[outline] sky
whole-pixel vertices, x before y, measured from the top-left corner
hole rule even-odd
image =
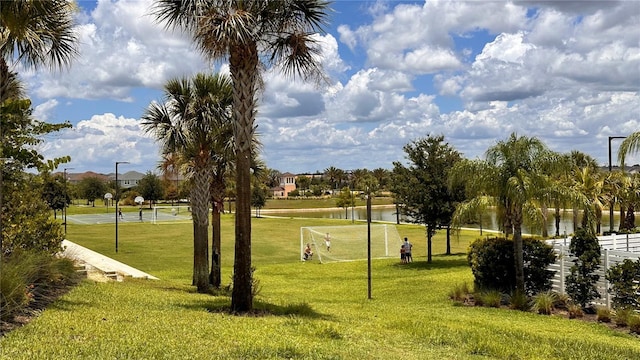
[[[430,135],[444,135],[445,141],[470,159],[483,158],[487,149],[513,133],[538,138],[553,150],[565,153],[575,149],[593,156],[601,165],[608,165],[608,138],[640,131],[640,0],[610,1],[340,1],[334,1],[325,32],[316,36],[321,48],[320,61],[329,81],[322,85],[286,78],[277,68],[264,70],[265,89],[260,98],[256,124],[263,147],[260,155],[269,168],[292,173],[320,172],[332,166],[345,170],[364,168],[392,168],[394,160],[406,163],[403,145]],[[36,118],[52,123],[69,121],[74,127],[46,137],[38,149],[48,158],[70,155],[72,161],[62,166],[73,172],[113,173],[116,161],[129,161],[118,170],[157,171],[160,150],[152,135],[142,131],[140,119],[151,102],[163,100],[162,86],[171,78],[191,76],[199,72],[228,72],[227,62],[206,62],[185,33],[167,30],[154,20],[151,0],[80,1],[77,25],[79,55],[68,69],[53,71],[16,68],[26,84]],[[621,139],[611,141],[614,163]],[[631,164],[640,162],[640,153],[629,158]]]

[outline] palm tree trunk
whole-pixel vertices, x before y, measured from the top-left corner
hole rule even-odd
[[[555,212],[554,216],[555,220],[555,230],[556,230],[555,234],[558,238],[560,235],[560,223],[561,221],[560,206],[558,202],[555,207]]]
[[[251,251],[251,199],[250,176],[251,154],[256,106],[255,94],[258,86],[258,67],[259,61],[256,43],[232,46],[230,50],[230,70],[234,84],[233,88],[234,132],[236,143],[236,185],[237,193],[235,227],[235,247],[234,270],[231,310],[238,312],[247,312],[252,310],[253,305]]]
[[[524,271],[523,250],[522,229],[521,231],[522,223],[522,206],[514,206],[513,211],[513,222],[514,234],[513,238],[514,246],[515,271],[516,277],[516,290],[524,295]]]
[[[625,228],[629,230],[635,228],[635,208],[633,204],[630,204],[627,209],[626,216],[624,220],[625,224]]]
[[[221,217],[220,213],[224,205],[221,201],[215,201],[214,199],[212,209],[212,238],[211,261],[211,271],[209,277],[209,282],[212,287],[216,288],[220,288],[221,284]]]
[[[624,206],[621,202],[619,209],[620,216],[619,227],[619,231],[623,231],[625,228],[625,220],[626,212],[624,208]]]
[[[451,255],[451,242],[450,240],[451,226],[448,224],[446,228],[446,255]]]
[[[216,288],[220,288],[221,284],[221,213],[224,212],[224,196],[226,188],[225,183],[225,172],[223,168],[218,167],[214,174],[210,189],[211,193],[212,212],[211,216],[212,220],[212,237],[211,260],[211,270],[209,278],[210,285]]]
[[[541,207],[542,217],[543,217],[542,230],[542,236],[543,238],[547,238],[548,236],[547,221],[548,217],[548,208],[546,203],[543,203]]]
[[[432,242],[433,230],[432,225],[428,224],[426,227],[427,239],[427,262],[430,263],[432,262]]]
[[[198,292],[203,293],[207,292],[209,287],[209,281],[208,277],[209,273],[208,262],[208,207],[210,174],[205,166],[201,166],[195,172],[193,182],[193,187],[191,193],[191,199],[194,234],[194,259],[193,280]]]

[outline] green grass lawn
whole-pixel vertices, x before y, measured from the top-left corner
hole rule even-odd
[[[236,317],[226,312],[231,299],[223,293],[217,296],[196,294],[191,286],[192,228],[190,224],[122,223],[119,229],[119,254],[114,253],[114,225],[69,225],[67,238],[159,277],[160,281],[130,280],[120,283],[97,283],[86,281],[56,302],[29,324],[0,339],[0,358],[5,359],[636,359],[640,358],[640,340],[599,324],[522,312],[489,308],[454,306],[447,295],[454,285],[473,281],[464,253],[475,233],[465,232],[452,240],[453,256],[435,255],[432,265],[425,262],[424,227],[408,225],[398,226],[400,235],[409,237],[414,244],[414,263],[402,266],[397,259],[375,260],[372,269],[372,299],[367,299],[367,263],[363,261],[324,264],[299,262],[299,226],[350,224],[347,220],[254,218],[252,253],[260,288],[254,304],[261,314]],[[226,214],[223,218],[223,283],[230,284],[233,258],[233,217]],[[433,252],[444,253],[444,236],[437,234]]]

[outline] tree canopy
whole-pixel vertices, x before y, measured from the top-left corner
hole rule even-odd
[[[441,227],[448,227],[451,223],[456,204],[464,198],[460,187],[449,188],[448,174],[450,169],[462,159],[460,153],[444,141],[444,136],[430,136],[410,142],[404,148],[408,162],[407,166],[399,162],[394,162],[394,166],[392,178],[392,190],[396,197],[402,205],[400,209],[410,222],[421,224],[426,226],[428,263],[432,261],[431,244],[432,237],[437,229]]]

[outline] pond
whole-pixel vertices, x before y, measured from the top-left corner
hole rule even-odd
[[[355,207],[357,208],[339,209],[335,208],[329,209],[303,209],[292,211],[283,210],[273,211],[262,210],[260,215],[266,215],[286,217],[297,217],[357,220],[357,221],[366,220],[366,207]],[[397,221],[396,211],[394,206],[377,206],[372,209],[372,221],[393,222]],[[572,211],[569,210],[561,212],[560,233],[561,235],[574,233]],[[496,217],[495,210],[488,210],[486,214],[482,217],[482,228],[486,230],[498,230],[498,225]],[[550,211],[548,220],[546,225],[549,235],[555,234],[555,222],[553,216],[553,211]],[[603,212],[601,232],[609,231],[609,211]],[[614,214],[614,230],[618,229],[620,221],[619,211]],[[540,229],[532,231],[528,226],[523,226],[523,233],[530,233],[541,234]],[[464,227],[476,228],[480,228],[480,224],[468,224]],[[401,218],[400,221],[405,223],[405,219]]]

